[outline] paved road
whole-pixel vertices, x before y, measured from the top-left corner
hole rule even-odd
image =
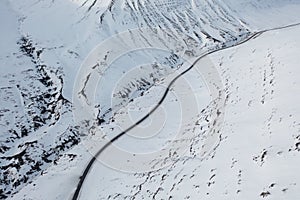
[[[296,24],[292,24],[285,26],[269,29],[257,32],[251,35],[251,36],[244,40],[234,45],[215,50],[212,51],[204,54],[195,60],[193,64],[188,68],[184,71],[178,75],[170,82],[158,104],[148,113],[142,118],[134,124],[122,132],[120,133],[109,141],[100,149],[99,150],[89,162],[81,176],[80,176],[78,185],[74,194],[72,200],[77,200],[79,196],[81,188],[82,188],[84,181],[86,178],[93,164],[98,156],[109,146],[114,142],[120,138],[129,131],[137,126],[149,117],[150,117],[152,113],[156,111],[158,107],[162,104],[168,94],[171,87],[176,81],[178,79],[192,69],[195,65],[198,62],[205,57],[211,54],[243,44],[247,42],[252,39],[259,37],[262,34],[270,31],[283,29],[291,27],[300,25],[300,23],[294,23]]]

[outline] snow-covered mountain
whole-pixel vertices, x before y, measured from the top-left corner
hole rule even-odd
[[[235,45],[250,37],[253,33],[300,22],[300,0],[294,0],[226,0],[66,0],[62,1],[2,0],[0,4],[1,44],[0,57],[2,73],[0,77],[0,131],[0,197],[19,199],[67,199],[71,197],[81,174],[89,159],[106,141],[102,137],[111,138],[140,119],[159,101],[169,82],[200,56],[207,52]],[[213,54],[210,60],[202,61],[173,86],[171,93],[149,120],[134,129],[116,144],[131,155],[152,153],[174,140],[174,132],[182,136],[169,150],[175,154],[166,158],[162,153],[154,154],[153,160],[121,166],[124,158],[111,149],[95,166],[81,193],[81,199],[227,199],[279,198],[296,199],[300,179],[294,171],[299,159],[299,116],[297,104],[297,90],[299,85],[297,78],[298,27],[265,33],[259,37],[240,46]],[[175,155],[180,146],[187,146],[187,154]],[[162,160],[168,162],[173,164],[148,170],[154,166],[160,165]],[[140,173],[124,173],[110,168],[127,171]],[[218,120],[223,127],[214,129]],[[217,98],[224,101],[222,105],[215,102]],[[208,69],[216,69],[220,76],[215,74]],[[285,172],[286,176],[278,176],[279,172]],[[149,137],[156,133],[162,134],[155,137]],[[104,135],[99,136],[98,128]],[[227,182],[227,173],[231,178]]]

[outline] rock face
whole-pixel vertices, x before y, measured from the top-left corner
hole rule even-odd
[[[2,47],[0,51],[0,66],[2,70],[0,77],[0,176],[0,199],[12,196],[38,176],[42,175],[49,166],[56,165],[57,160],[68,150],[76,145],[92,132],[93,127],[112,121],[115,113],[135,98],[142,95],[160,80],[180,67],[184,61],[175,53],[182,50],[191,57],[195,58],[206,51],[232,45],[247,37],[258,26],[250,16],[251,12],[259,12],[271,16],[274,10],[283,5],[297,5],[298,1],[285,1],[275,0],[264,3],[258,0],[248,1],[240,3],[234,1],[210,0],[104,0],[69,0],[63,1],[5,0],[0,2],[0,21],[4,31],[0,33]],[[138,64],[137,58],[150,58],[150,64],[143,70],[132,75],[132,79],[128,81],[114,92],[119,103],[115,107],[111,107],[111,100],[112,92],[106,87],[119,78],[113,73],[108,70],[106,75],[116,76],[110,78],[99,86],[104,94],[108,94],[108,98],[100,96],[95,103],[93,111],[95,117],[92,121],[77,122],[73,120],[72,107],[73,85],[81,64],[93,48],[105,40],[124,31],[132,30],[141,31],[141,39],[145,28],[160,38],[161,45],[166,47],[169,52],[159,55],[144,51],[127,57],[126,63]],[[292,14],[288,19],[282,18],[279,24],[288,21],[294,22],[298,16]],[[132,41],[138,43],[147,43],[155,47],[152,40],[138,40],[133,37]],[[110,68],[119,71],[130,69],[119,64]],[[127,45],[121,38],[118,45]],[[268,192],[262,193],[263,197],[269,196]],[[248,11],[244,16],[243,12],[247,7]],[[279,14],[286,16],[284,12]]]

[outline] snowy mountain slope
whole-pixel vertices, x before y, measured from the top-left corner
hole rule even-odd
[[[245,0],[243,1],[229,0],[225,2],[229,7],[237,13],[241,19],[241,20],[246,22],[250,29],[258,30],[271,28],[277,26],[282,26],[290,23],[299,22],[299,0],[288,0],[284,1],[280,0],[268,0],[264,1],[258,0]]]
[[[0,194],[3,198],[18,191],[49,167],[57,162],[64,152],[74,146],[86,135],[90,125],[86,127],[74,123],[71,110],[74,80],[81,64],[88,54],[97,44],[115,34],[130,29],[149,27],[154,33],[155,28],[159,28],[162,44],[170,51],[160,58],[154,52],[141,52],[130,57],[125,58],[127,63],[138,66],[137,58],[151,58],[149,62],[151,67],[156,63],[162,64],[167,63],[165,68],[156,69],[150,72],[158,75],[151,79],[146,79],[149,75],[148,69],[142,74],[138,73],[133,75],[136,86],[119,89],[121,93],[130,90],[121,107],[126,105],[131,99],[135,98],[151,88],[160,80],[182,65],[182,60],[176,58],[174,62],[168,62],[171,55],[178,49],[183,48],[190,56],[198,56],[206,50],[232,44],[248,36],[250,30],[296,22],[300,15],[296,15],[299,8],[298,1],[252,1],[246,4],[235,1],[183,1],[58,1],[49,1],[16,0],[12,1],[1,1],[1,27],[5,30],[1,32],[1,67],[4,72],[0,79],[1,85],[1,145],[0,149],[1,169],[1,185]],[[105,112],[110,109],[110,101],[100,98],[101,110]],[[271,22],[269,18],[256,18],[260,15],[265,15],[266,11],[277,20]],[[108,75],[115,75],[107,85],[118,79],[120,75],[108,72]],[[103,96],[112,92],[108,87],[103,87]],[[100,114],[99,120],[108,122],[113,113],[102,119]],[[116,69],[120,71],[124,67],[116,64]],[[142,79],[146,80],[149,84],[138,82]],[[123,45],[127,43],[120,40],[118,44]],[[144,86],[140,92],[136,89]],[[92,112],[100,111],[96,107]],[[86,164],[81,162],[82,167]],[[282,7],[286,9],[277,9]]]
[[[299,161],[299,110],[297,102],[299,98],[298,93],[298,56],[299,40],[297,36],[300,30],[299,26],[297,27],[265,33],[259,37],[240,46],[218,52],[210,57],[219,71],[224,82],[226,95],[226,116],[221,133],[222,139],[217,149],[210,156],[203,160],[198,159],[199,152],[195,143],[191,144],[195,151],[193,157],[193,151],[189,151],[182,157],[171,165],[157,171],[152,171],[145,173],[126,173],[112,168],[103,163],[103,157],[96,163],[82,190],[80,199],[185,199],[237,199],[297,199],[298,195],[300,178],[296,171]],[[70,153],[81,156],[70,159],[67,154],[59,161],[58,166],[53,166],[42,176],[15,195],[14,199],[28,198],[39,199],[68,199],[72,194],[73,182],[81,171],[91,154],[86,151],[87,147],[92,152],[97,150],[100,144],[96,136],[90,136],[90,138],[73,149]],[[151,103],[141,97],[135,100],[133,105],[144,107],[144,104]],[[172,115],[177,113],[165,107],[171,103],[174,97],[170,96],[163,108]],[[117,144],[128,149],[129,136],[122,140]],[[116,121],[120,122],[128,117],[126,113],[120,113]],[[192,78],[194,73],[186,74],[186,79],[197,82],[197,78]],[[192,123],[187,127],[194,128],[199,134],[199,126]],[[146,92],[153,98],[157,98],[154,87],[152,92]],[[112,155],[122,163],[120,158],[108,149],[107,154]],[[137,143],[133,148],[140,150],[144,148]],[[204,125],[199,117],[200,127]],[[146,150],[152,149],[156,147],[150,146]],[[197,91],[204,91],[200,87]],[[201,102],[207,102],[203,98]]]

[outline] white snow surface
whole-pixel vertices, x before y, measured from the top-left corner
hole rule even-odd
[[[0,5],[0,45],[0,68],[2,72],[0,79],[0,199],[71,199],[84,168],[95,153],[111,138],[138,121],[158,103],[168,85],[174,77],[189,67],[196,58],[206,52],[238,43],[257,31],[270,29],[300,22],[300,0],[294,0],[194,0],[190,1],[176,0],[51,0],[1,0]],[[243,44],[214,53],[199,61],[194,68],[176,81],[161,106],[147,119],[118,140],[98,158],[83,185],[79,199],[298,199],[300,189],[300,176],[298,172],[300,147],[299,70],[300,26],[267,32]]]

